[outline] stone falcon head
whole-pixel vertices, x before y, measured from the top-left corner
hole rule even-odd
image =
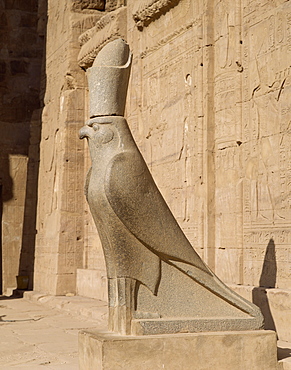
[[[91,68],[87,69],[87,74],[89,90],[89,110],[90,118],[85,125],[80,131],[79,136],[81,139],[85,138],[89,139],[88,141],[92,158],[96,157],[96,151],[92,152],[92,149],[101,148],[104,144],[111,143],[116,139],[116,130],[113,124],[114,117],[118,117],[122,118],[124,114],[128,84],[130,73],[132,58],[129,46],[123,39],[119,38],[111,42],[104,46],[97,56]]]

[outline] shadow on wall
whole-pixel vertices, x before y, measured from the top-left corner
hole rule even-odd
[[[40,71],[40,79],[39,94],[40,108],[34,111],[31,118],[30,127],[30,137],[28,157],[26,190],[21,248],[19,263],[19,277],[18,284],[22,284],[22,277],[28,276],[28,286],[25,288],[25,282],[22,288],[31,290],[33,289],[34,267],[35,254],[36,230],[37,205],[38,195],[38,182],[39,172],[40,150],[41,133],[42,125],[42,113],[44,105],[44,96],[46,88],[46,72],[45,68],[46,52],[46,38],[47,16],[47,0],[38,0],[38,13],[37,32],[40,42],[43,47],[41,71]]]
[[[259,283],[259,287],[254,288],[252,293],[253,303],[257,305],[261,310],[265,320],[265,330],[272,330],[276,331],[275,324],[271,312],[268,300],[267,293],[266,289],[275,288],[276,284],[277,268],[276,257],[275,244],[273,239],[270,239],[266,249],[261,275]]]
[[[2,277],[3,272],[2,259],[2,224],[2,210],[3,206],[2,193],[2,184],[0,179],[0,276]],[[0,295],[2,295],[2,283],[1,281],[0,288]]]
[[[34,263],[35,250],[36,228],[37,201],[38,195],[38,185],[39,167],[40,147],[39,147],[41,136],[41,117],[42,109],[34,111],[31,123],[31,135],[28,156],[27,171],[27,175],[23,221],[21,244],[21,249],[19,259],[19,265],[17,283],[17,289],[33,289]]]
[[[10,200],[13,196],[13,182],[9,172],[9,159],[7,153],[1,149],[0,154],[0,295],[3,294],[3,286],[2,282],[3,270],[3,256],[2,233],[2,223],[3,207],[3,203]],[[1,129],[0,134],[1,136]]]
[[[45,74],[41,72],[41,64],[45,34],[41,31],[46,29],[47,12],[46,7],[47,0],[31,0],[29,1],[0,1],[0,48],[3,52],[0,56],[0,186],[1,193],[0,198],[0,294],[6,293],[7,288],[15,287],[15,276],[19,262],[19,273],[33,277],[35,227],[39,156],[39,147],[41,124],[41,115],[43,98],[42,93],[45,89]],[[11,165],[18,174],[17,184],[11,173]],[[18,158],[26,159],[28,156],[28,162],[22,160],[21,171],[18,171]],[[21,182],[27,164],[27,179]],[[2,229],[2,221],[6,223],[5,233]],[[21,193],[22,186],[25,198]]]

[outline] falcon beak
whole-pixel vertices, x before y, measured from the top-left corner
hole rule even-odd
[[[86,137],[86,138],[90,138],[91,137],[90,132],[93,129],[89,128],[91,127],[85,126],[81,128],[79,132],[79,138],[82,139]]]

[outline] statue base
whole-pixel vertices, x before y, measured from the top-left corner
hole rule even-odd
[[[213,332],[156,335],[144,336],[123,336],[111,333],[103,333],[91,331],[83,331],[79,333],[79,362],[80,370],[92,369],[101,370],[123,369],[130,370],[140,370],[165,369],[169,370],[188,369],[203,370],[207,369],[224,370],[243,370],[247,369],[258,370],[273,370],[277,368],[277,358],[276,333],[272,331],[257,330],[255,331]]]
[[[244,318],[236,317],[231,318],[223,317],[222,318],[216,317],[212,318],[210,317],[202,318],[170,319],[169,318],[149,319],[134,319],[131,323],[131,334],[136,336],[145,335],[174,334],[187,333],[210,332],[223,331],[221,332],[238,331],[247,331],[260,329],[261,324],[260,322],[260,318],[253,317],[253,318],[248,317]]]

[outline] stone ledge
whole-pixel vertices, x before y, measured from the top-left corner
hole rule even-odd
[[[291,370],[291,343],[286,342],[282,341],[279,340],[277,343],[278,352],[279,368],[281,370]]]
[[[289,358],[281,360],[280,360],[278,364],[278,370],[291,370],[291,359]]]
[[[132,320],[132,333],[135,335],[147,335],[152,334],[157,335],[166,333],[171,334],[188,333],[215,332],[219,331],[223,332],[228,331],[236,331],[255,330],[260,329],[260,321],[258,318],[248,317],[244,318],[238,317],[222,318],[216,317],[210,318],[201,318],[173,319],[138,319]]]
[[[81,45],[81,49],[78,58],[78,63],[80,67],[87,69],[92,65],[95,58],[99,51],[108,43],[118,38],[126,39],[127,29],[127,11],[126,7],[122,7],[105,15],[98,21],[94,27],[84,33],[79,37],[79,41]]]
[[[258,306],[261,310],[265,319],[265,329],[276,330],[278,337],[278,339],[287,342],[291,342],[291,290],[284,289],[268,288],[251,286],[237,285],[229,285],[230,288],[243,297]]]
[[[195,370],[213,369],[218,370],[243,370],[247,369],[258,370],[273,370],[278,369],[276,346],[276,336],[273,331],[255,331],[207,333],[143,336],[136,337],[132,336],[121,336],[114,334],[89,331],[83,331],[79,333],[79,362],[80,370],[90,369],[107,370],[117,369],[138,370],[167,369],[167,370],[192,369],[195,363]]]
[[[142,1],[137,10],[133,15],[133,18],[139,30],[141,30],[145,27],[149,25],[150,23],[164,14],[172,8],[178,5],[181,0],[146,0]]]

